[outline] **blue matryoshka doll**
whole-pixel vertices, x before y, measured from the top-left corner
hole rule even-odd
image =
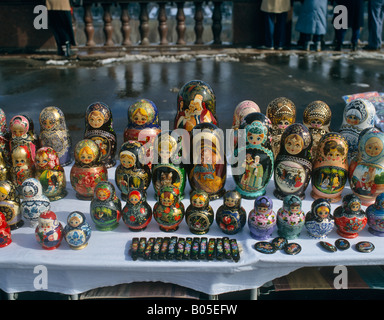
[[[64,228],[64,237],[66,241],[69,245],[71,249],[78,250],[85,248],[88,244],[89,240],[91,236],[91,227],[87,222],[85,216],[82,212],[77,211],[73,211],[68,215],[67,220],[67,224]]]

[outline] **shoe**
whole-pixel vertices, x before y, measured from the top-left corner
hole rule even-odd
[[[351,48],[352,51],[354,52],[358,50],[358,46],[357,43],[352,43]]]
[[[319,52],[322,50],[321,41],[317,41],[315,44],[316,51]]]
[[[303,49],[306,51],[310,51],[311,47],[311,46],[310,42],[305,42]]]
[[[68,40],[65,44],[64,49],[65,55],[66,57],[70,57],[75,55],[76,54],[72,51],[71,46],[69,41]]]
[[[374,47],[367,45],[363,47],[363,50],[370,51],[378,51],[381,49],[379,48]]]

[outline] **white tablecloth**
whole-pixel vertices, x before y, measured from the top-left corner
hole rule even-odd
[[[42,249],[35,239],[34,230],[26,225],[12,232],[12,243],[8,247],[0,248],[0,288],[6,292],[11,293],[26,291],[36,291],[39,286],[39,266],[45,267],[48,273],[47,291],[68,294],[78,294],[93,288],[140,281],[160,281],[178,284],[212,295],[241,290],[257,288],[267,282],[304,266],[369,265],[376,265],[384,263],[384,239],[370,234],[367,229],[363,230],[359,237],[350,240],[351,248],[345,251],[327,252],[319,246],[319,240],[310,239],[304,229],[299,239],[289,241],[299,243],[303,249],[300,254],[292,256],[280,251],[270,255],[262,254],[252,249],[257,240],[251,238],[247,224],[240,233],[229,237],[236,238],[242,250],[240,262],[199,260],[171,261],[132,260],[128,252],[133,237],[162,237],[170,235],[159,230],[157,222],[153,219],[145,231],[139,233],[130,231],[121,220],[118,228],[112,231],[97,231],[90,216],[90,201],[77,200],[69,181],[70,166],[66,168],[68,195],[64,199],[51,203],[51,208],[65,227],[67,215],[76,209],[83,212],[92,228],[92,235],[88,246],[82,250],[72,250],[64,240],[59,248],[49,251]],[[363,240],[371,241],[377,248],[371,253],[360,253],[354,249],[354,244]],[[281,207],[283,201],[273,198],[274,182],[270,181],[266,194],[272,197],[275,212]],[[178,231],[171,234],[180,237],[194,236],[189,230],[184,219]],[[225,236],[214,222],[206,237],[221,237]],[[309,185],[306,198],[303,202],[303,210],[308,213],[313,199],[309,196],[311,187]],[[235,185],[229,167],[226,190],[234,189]],[[253,200],[245,200],[241,202],[247,213],[252,209]],[[152,184],[148,192],[148,202],[153,206],[155,202]],[[334,230],[326,240],[332,243],[340,237]],[[215,211],[223,203],[221,198],[210,203]],[[187,208],[189,204],[189,184],[186,186],[186,199],[182,201]],[[108,170],[110,181],[114,183],[114,167]],[[344,190],[343,195],[350,192],[349,185]],[[333,211],[341,203],[332,204]],[[277,236],[276,230],[273,236]]]

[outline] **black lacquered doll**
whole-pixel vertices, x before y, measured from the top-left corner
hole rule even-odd
[[[185,218],[191,232],[195,234],[205,234],[209,231],[210,227],[213,222],[214,218],[214,213],[212,208],[209,204],[209,195],[205,191],[199,190],[195,190],[190,194],[190,198],[191,204],[186,208]]]
[[[127,195],[127,202],[123,209],[122,218],[127,227],[132,231],[142,231],[146,229],[152,218],[152,210],[151,206],[147,203],[146,198],[145,191],[138,189],[131,188]]]
[[[246,222],[247,216],[245,209],[241,205],[241,196],[239,192],[235,191],[227,191],[223,197],[224,203],[218,209],[216,213],[216,221],[220,229],[226,234],[235,234],[241,231],[244,226]]]

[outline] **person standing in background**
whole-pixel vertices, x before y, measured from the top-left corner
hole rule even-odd
[[[368,45],[363,49],[370,50],[381,50],[382,42],[383,23],[384,19],[384,0],[368,0],[368,26],[369,32]]]

